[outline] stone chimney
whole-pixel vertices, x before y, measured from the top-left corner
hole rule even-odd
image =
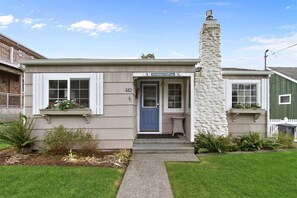
[[[228,135],[228,126],[225,107],[226,101],[225,102],[224,81],[222,75],[221,63],[220,42],[220,26],[215,18],[213,20],[212,11],[210,10],[206,12],[206,19],[202,27],[200,34],[199,52],[200,54],[200,64],[201,70],[195,73],[195,128],[196,132],[208,132],[217,134],[222,135]]]

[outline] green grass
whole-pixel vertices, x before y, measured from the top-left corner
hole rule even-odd
[[[7,148],[11,147],[11,145],[5,143],[0,140],[0,151]]]
[[[263,198],[296,197],[297,193],[297,150],[290,150],[290,151],[249,154],[235,154],[215,155],[199,157],[202,162],[193,163],[171,162],[165,163],[175,198],[186,197],[186,198],[193,197],[198,198],[205,197],[225,197],[229,198],[238,197],[259,197]]]
[[[11,145],[7,144],[0,140],[0,151],[7,148],[11,147]],[[0,123],[0,131],[1,129],[1,128],[6,126],[10,124],[11,123]]]
[[[111,168],[85,167],[49,167],[45,166],[41,167],[37,166],[0,166],[0,176],[1,180],[0,185],[0,197],[74,197],[102,197],[106,198],[111,197],[115,197],[121,179],[124,173],[120,170]]]

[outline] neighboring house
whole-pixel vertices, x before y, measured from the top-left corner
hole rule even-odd
[[[23,98],[22,91],[23,93],[22,83],[23,79],[22,78],[24,70],[18,63],[23,60],[29,60],[45,58],[41,55],[29,49],[17,42],[7,37],[0,33],[0,116],[0,122],[4,119],[3,115],[7,115],[21,112]]]
[[[238,68],[223,68],[223,75],[225,83],[226,109],[227,113],[229,133],[237,135],[246,132],[251,131],[256,132],[260,132],[263,137],[267,135],[269,119],[269,77],[273,73],[269,71],[259,70],[244,69]],[[236,109],[237,105],[244,106],[251,109]],[[249,107],[257,107],[257,109],[253,109]]]
[[[246,132],[253,129],[265,133],[266,114],[269,104],[267,86],[269,72],[257,71],[235,72],[224,70],[220,67],[221,60],[220,49],[220,25],[210,16],[209,11],[200,33],[200,59],[149,59],[145,60],[135,59],[52,59],[25,61],[21,63],[26,66],[25,77],[25,101],[24,110],[26,115],[37,117],[32,136],[37,136],[41,143],[46,129],[63,125],[67,128],[85,128],[98,137],[100,149],[109,149],[132,148],[138,134],[171,134],[173,130],[173,119],[183,120],[185,136],[189,141],[194,141],[194,137],[197,132],[209,132],[219,134],[228,134],[228,127],[230,132]],[[241,87],[241,83],[247,88],[243,90],[244,94],[251,93],[247,99],[241,99],[247,104],[249,99],[265,108],[258,113],[249,112],[248,114],[240,113],[237,119],[230,121],[229,111],[235,102],[229,94],[232,93],[231,89],[234,85]],[[75,111],[54,111],[45,109],[50,103],[65,99],[76,99],[80,104],[84,104],[88,109],[79,109]],[[245,127],[237,129],[238,123],[244,123]],[[243,91],[239,88],[233,91]],[[225,87],[228,89],[225,96]],[[247,126],[248,124],[257,126]]]
[[[297,119],[297,67],[269,67],[270,70],[275,73],[271,76],[270,83],[270,105],[271,103],[270,112],[270,119],[283,119],[286,117],[289,119]]]

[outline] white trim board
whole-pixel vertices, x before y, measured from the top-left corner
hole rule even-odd
[[[272,71],[276,74],[287,79],[288,80],[289,80],[297,84],[297,80],[293,79],[294,78],[289,77],[286,75],[276,71],[272,69],[269,69]]]

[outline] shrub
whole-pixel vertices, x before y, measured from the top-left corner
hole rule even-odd
[[[244,134],[238,137],[236,141],[237,141],[237,144],[240,150],[245,151],[249,151],[260,150],[262,147],[263,142],[260,137],[260,134],[256,132],[250,132],[245,134]]]
[[[276,137],[267,137],[269,138],[265,138],[263,141],[263,146],[262,144],[263,149],[267,149],[272,150],[278,149],[281,145],[282,144],[278,143],[278,141]]]
[[[289,149],[287,148],[292,148],[296,147],[294,145],[294,137],[293,135],[287,134],[281,132],[278,134],[277,143],[281,144],[280,145],[280,148]]]
[[[13,122],[6,126],[1,128],[0,135],[0,140],[4,141],[4,142],[13,146],[17,148],[21,151],[25,148],[32,148],[32,146],[35,141],[36,137],[31,138],[31,134],[35,121],[35,119],[26,117],[27,116],[21,115],[20,115],[18,120]]]
[[[114,154],[110,156],[110,159],[114,162],[116,162],[122,164],[126,164],[131,160],[132,156],[131,151],[127,149],[122,149],[124,150],[121,150],[117,153]]]
[[[86,151],[91,149],[90,145],[92,145],[92,150],[95,146],[92,136],[89,132],[85,132],[83,129],[79,129],[73,130],[64,128],[61,124],[59,127],[55,127],[52,129],[47,130],[44,139],[45,144],[48,146],[50,152],[57,154],[66,154],[66,153],[73,148],[81,149],[85,150],[81,152],[88,152]]]
[[[233,141],[233,138],[230,136],[221,136],[214,134],[212,134],[209,132],[205,133],[197,133],[195,136],[195,151],[199,153],[206,152],[216,152],[223,153],[229,151],[236,150],[236,145]]]

